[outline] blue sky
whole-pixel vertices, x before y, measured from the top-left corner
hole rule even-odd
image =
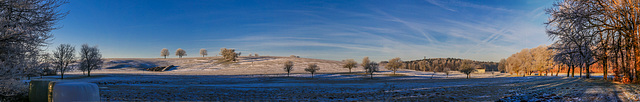
[[[62,28],[51,32],[54,36],[48,49],[52,49],[62,43],[72,44],[78,47],[82,44],[98,45],[104,57],[109,58],[160,58],[161,48],[168,48],[173,56],[176,49],[181,48],[186,50],[189,57],[197,57],[199,49],[204,48],[212,55],[217,54],[220,48],[235,48],[243,54],[256,53],[262,55],[281,56],[298,55],[302,57],[334,60],[351,59],[360,59],[367,56],[376,61],[387,60],[398,56],[405,60],[421,59],[424,55],[428,58],[460,58],[487,61],[497,61],[523,49],[551,43],[544,31],[548,15],[543,10],[552,6],[553,0],[380,0],[336,0],[328,1],[284,0],[223,0],[217,1],[189,0],[71,0],[69,4],[63,6],[61,10],[68,10],[70,14],[57,25]]]

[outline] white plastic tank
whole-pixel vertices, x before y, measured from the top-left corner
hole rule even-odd
[[[78,82],[52,82],[50,83],[51,93],[51,97],[50,97],[53,102],[75,102],[80,101],[84,102],[89,101],[100,101],[99,91],[99,87],[95,84],[94,83]]]

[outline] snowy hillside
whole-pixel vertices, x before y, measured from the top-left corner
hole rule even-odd
[[[337,61],[316,59],[284,57],[262,56],[258,57],[250,56],[243,56],[238,59],[239,61],[235,63],[217,62],[222,57],[205,57],[183,58],[169,58],[165,59],[161,58],[108,58],[103,61],[105,61],[103,69],[95,71],[98,73],[121,73],[119,72],[127,73],[144,71],[144,68],[148,68],[162,66],[175,65],[176,67],[166,72],[158,72],[156,73],[189,74],[223,75],[252,74],[276,74],[284,72],[282,68],[284,61],[294,61],[294,69],[291,73],[306,73],[304,70],[308,64],[316,64],[322,69],[318,72],[321,73],[348,72],[348,70],[341,67],[344,62]],[[352,71],[362,71],[362,69],[357,69],[357,68]]]

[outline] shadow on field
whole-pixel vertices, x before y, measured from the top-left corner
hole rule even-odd
[[[613,88],[613,84],[609,82],[603,81],[590,81],[593,79],[571,78],[566,78],[566,77],[559,80],[542,80],[531,82],[518,83],[512,85],[523,87],[516,90],[509,90],[510,94],[503,97],[498,101],[505,101],[509,102],[514,101],[621,101],[618,95],[619,90],[617,88]]]
[[[620,91],[616,88],[610,89],[611,83],[603,81],[586,82],[591,80],[589,79],[538,76],[460,79],[429,79],[431,76],[408,76],[386,77],[376,77],[369,79],[368,75],[363,75],[356,73],[319,73],[312,78],[306,73],[296,73],[289,77],[284,74],[244,75],[151,75],[129,74],[101,74],[99,78],[80,78],[75,80],[96,83],[101,87],[101,96],[106,100],[125,100],[138,99],[143,101],[148,100],[250,100],[309,101],[349,101],[358,100],[413,101],[427,100],[432,101],[548,101],[620,101],[615,92],[607,97],[597,97],[608,92]],[[206,97],[208,96],[221,96],[219,97]]]

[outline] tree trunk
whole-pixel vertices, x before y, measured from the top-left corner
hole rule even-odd
[[[570,73],[571,69],[572,66],[570,66],[572,65],[568,66],[567,71],[567,77],[570,77]]]
[[[615,50],[615,53],[613,53],[617,55],[614,59],[614,65],[613,63],[614,67],[613,65],[614,79],[612,80],[616,81],[621,79],[619,75],[620,75],[620,71],[619,73],[620,68],[619,61],[620,57],[618,56],[620,56],[620,52],[619,50]],[[615,48],[618,49],[618,47]]]
[[[92,69],[88,69],[87,72],[88,77],[90,77],[90,70]]]
[[[549,70],[546,70],[545,73],[544,77],[545,76],[547,76],[549,72]]]
[[[166,56],[164,56],[164,59],[166,59]]]
[[[640,37],[636,35],[639,33],[635,32],[634,33],[632,45],[634,50],[633,49],[634,53],[634,58],[635,64],[634,62],[635,75],[635,79],[637,79],[633,81],[638,81],[636,80],[640,79],[640,72],[639,74],[640,70],[640,49],[638,49],[638,45],[639,45],[638,43],[640,39],[637,38]],[[635,25],[634,27],[639,27],[636,25]],[[639,28],[635,28],[637,29]]]
[[[373,72],[371,72],[370,75],[370,79],[374,78],[371,76],[373,76]]]
[[[65,78],[63,77],[64,75],[64,69],[67,67],[65,66],[64,66],[60,68],[61,78],[61,79]]]
[[[571,72],[571,77],[573,78],[575,74],[575,69],[573,65],[572,66],[570,69],[572,69]]]
[[[435,73],[431,75],[433,76],[429,79],[433,79],[433,78],[436,73]]]
[[[589,72],[590,67],[588,64],[585,69],[587,70],[585,70],[586,74],[585,72],[586,76],[587,79],[590,78],[590,70]]]
[[[607,61],[608,61],[606,57],[605,57],[603,61],[603,79],[606,80],[608,79],[608,74]],[[606,51],[605,49],[605,53],[606,55]]]
[[[560,67],[555,67],[558,68],[556,72],[556,76],[558,76],[559,73],[560,75],[560,69],[561,71]],[[551,74],[553,74],[552,72]]]
[[[61,73],[61,79],[65,78],[62,76],[64,76],[64,72],[63,71],[59,72]]]
[[[579,77],[582,78],[582,75],[583,67],[580,67],[579,70]]]
[[[396,69],[393,69],[393,73],[395,76],[396,70]]]

